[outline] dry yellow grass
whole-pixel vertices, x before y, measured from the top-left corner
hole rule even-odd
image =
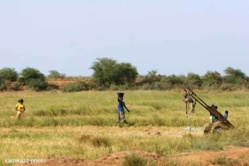
[[[198,92],[198,95],[204,99],[208,104],[215,104],[219,106],[219,110],[230,109],[230,114],[229,119],[235,126],[237,130],[227,132],[218,136],[209,135],[205,137],[202,133],[202,129],[209,120],[209,115],[207,111],[198,104],[196,108],[196,112],[192,117],[191,124],[185,113],[185,106],[182,100],[183,92],[153,91],[129,91],[125,92],[125,101],[132,112],[126,115],[129,125],[116,124],[116,108],[117,104],[115,91],[102,92],[94,91],[73,93],[49,92],[44,92],[40,93],[28,91],[22,92],[6,92],[0,93],[0,124],[1,134],[0,160],[4,164],[5,159],[24,159],[41,158],[46,159],[51,156],[64,156],[88,160],[92,160],[104,155],[125,151],[136,150],[140,150],[155,153],[160,156],[167,156],[167,155],[198,150],[204,151],[221,149],[227,146],[249,146],[248,137],[249,130],[248,121],[249,117],[248,112],[249,105],[247,92],[226,92],[222,93],[210,92]],[[16,121],[12,118],[15,114],[14,107],[19,98],[24,98],[25,104],[27,108],[26,117],[21,121]],[[188,125],[193,126],[193,130],[189,134]]]

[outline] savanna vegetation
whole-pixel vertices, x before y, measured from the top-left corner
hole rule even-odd
[[[236,128],[217,134],[204,135],[202,130],[206,123],[209,123],[209,113],[199,105],[196,106],[196,112],[189,117],[185,113],[185,105],[182,100],[184,91],[125,91],[125,100],[127,107],[132,111],[126,114],[128,124],[122,124],[116,123],[116,108],[117,104],[116,97],[116,91],[90,91],[67,93],[61,93],[60,91],[36,92],[30,91],[6,92],[0,93],[0,125],[1,133],[0,160],[3,165],[6,159],[46,159],[52,156],[66,156],[88,160],[92,160],[104,155],[125,151],[131,151],[136,149],[157,154],[157,155],[166,159],[170,156],[177,154],[198,151],[204,151],[221,150],[229,146],[244,147],[249,147],[249,127],[248,122],[249,116],[248,111],[249,107],[247,91],[235,91],[231,92],[213,91],[196,91],[200,97],[209,104],[213,103],[219,106],[220,113],[223,113],[226,109],[230,111],[229,120]],[[26,106],[25,118],[21,120],[14,120],[15,113],[14,108],[18,98],[23,98]],[[131,165],[135,163],[150,163],[150,165],[156,165],[154,163],[135,155],[127,155],[124,159],[123,165]],[[219,162],[218,158],[212,162]],[[187,128],[192,127],[191,131]]]
[[[203,76],[193,73],[185,75],[162,75],[153,70],[144,76],[138,74],[136,67],[128,63],[119,63],[114,60],[106,58],[99,58],[92,64],[93,75],[89,77],[71,77],[52,69],[47,77],[37,69],[27,67],[19,73],[14,69],[6,67],[0,70],[0,136],[1,140],[0,153],[0,165],[7,164],[5,159],[46,159],[52,156],[65,156],[87,160],[92,160],[101,156],[118,152],[139,150],[155,154],[166,159],[175,154],[204,151],[221,150],[227,147],[249,147],[249,127],[248,122],[249,116],[248,111],[249,107],[248,98],[248,76],[239,69],[228,67],[224,70],[225,76],[215,71],[209,71]],[[229,109],[229,120],[236,128],[217,134],[203,135],[203,128],[209,121],[209,113],[199,105],[196,106],[196,112],[190,116],[185,114],[185,105],[183,101],[183,90],[187,87],[191,87],[206,103],[218,105],[221,113]],[[125,101],[127,106],[132,112],[126,113],[128,124],[116,123],[117,113],[117,91],[125,91]],[[157,164],[136,154],[131,154],[124,157],[123,165],[155,165]],[[26,107],[25,118],[20,120],[15,120],[15,104],[19,98],[23,98]],[[227,163],[226,158],[219,157],[209,162],[214,164]],[[177,161],[167,160],[166,165],[177,165]],[[235,163],[240,164],[236,159]]]
[[[67,76],[55,70],[51,70],[47,76],[46,76],[37,69],[28,67],[24,69],[19,73],[14,69],[6,67],[7,68],[0,69],[0,91],[15,91],[29,89],[36,91],[59,90],[65,92],[74,92],[92,90],[165,90],[180,89],[188,87],[193,89],[212,90],[217,90],[230,91],[248,89],[249,87],[249,77],[244,72],[239,69],[235,69],[231,67],[227,67],[224,71],[225,74],[223,75],[216,71],[208,71],[203,75],[201,76],[195,73],[189,73],[186,75],[166,75],[158,74],[156,70],[148,71],[148,75],[139,75],[135,66],[129,63],[119,63],[115,60],[107,58],[98,58],[91,67],[93,71],[93,75],[88,77],[79,76],[77,77]]]

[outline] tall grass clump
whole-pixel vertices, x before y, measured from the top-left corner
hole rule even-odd
[[[109,138],[102,136],[96,136],[92,138],[91,141],[92,145],[94,145],[96,147],[107,147],[111,146],[111,140],[110,142]]]
[[[148,162],[148,160],[142,157],[137,154],[133,154],[135,153],[127,155],[126,155],[123,160],[122,165],[123,166],[146,166]]]
[[[89,141],[90,139],[91,141],[91,136],[89,135],[84,135],[86,134],[82,135],[81,135],[79,139],[78,138],[79,143],[85,143]]]
[[[233,166],[244,165],[243,159],[234,159],[221,156],[219,157],[217,157],[211,160],[211,164],[215,165],[228,166]]]
[[[93,136],[87,135],[83,134],[85,135],[80,135],[82,136],[78,139],[79,143],[89,143],[95,147],[99,148],[100,147],[108,147],[112,145],[111,141],[108,137],[102,136]]]
[[[157,126],[165,126],[166,122],[164,118],[163,118],[158,115],[153,115],[151,120],[151,124]]]
[[[222,134],[222,140],[227,141],[229,143],[235,145],[233,146],[249,147],[249,129],[245,128],[234,128],[236,129],[232,129],[223,133]]]

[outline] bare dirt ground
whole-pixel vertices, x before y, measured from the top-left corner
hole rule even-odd
[[[198,152],[186,154],[180,154],[173,156],[164,157],[160,157],[155,154],[150,153],[138,150],[131,151],[127,151],[115,153],[104,156],[93,161],[88,161],[79,159],[64,157],[63,156],[59,157],[52,157],[47,159],[45,163],[25,164],[18,164],[18,166],[58,166],[117,166],[122,165],[123,160],[125,155],[132,154],[136,154],[148,160],[149,161],[153,161],[155,165],[161,166],[161,165],[165,166],[170,165],[180,165],[178,166],[184,165],[184,166],[188,165],[192,165],[211,166],[218,165],[243,166],[249,166],[249,147],[230,147],[226,149],[221,151]]]
[[[135,154],[148,161],[153,165],[160,166],[193,166],[216,166],[220,165],[231,166],[249,166],[249,147],[228,147],[223,150],[215,151],[205,151],[185,153],[180,153],[170,156],[159,156],[156,154],[147,152],[140,150],[124,151],[105,155],[95,160],[85,160],[63,156],[55,157],[51,157],[47,158],[45,163],[34,163],[18,164],[15,166],[121,166],[124,160],[124,157],[130,154]],[[188,132],[188,128],[184,129],[169,129],[166,131],[159,131],[155,129],[151,129],[140,131],[131,127],[121,132],[124,135],[128,135],[132,133],[134,135],[158,136],[171,137],[182,137]],[[197,128],[193,128],[191,133],[195,135],[199,135],[203,134],[202,129]],[[112,128],[113,134],[120,134],[120,131],[116,130]],[[93,130],[94,127],[89,127],[89,126],[85,129],[89,130]]]

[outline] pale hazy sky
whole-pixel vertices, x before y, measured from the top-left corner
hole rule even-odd
[[[9,67],[13,68],[18,72],[27,67],[34,67],[47,76],[50,70],[55,70],[68,76],[90,76],[93,72],[90,68],[96,59],[106,57],[122,62],[127,62],[137,67],[139,74],[146,75],[148,71],[155,70],[160,74],[167,75],[185,75],[192,72],[202,75],[209,71],[217,71],[222,74],[225,68],[229,66],[242,71],[249,75],[249,0],[125,0],[0,0],[0,68]]]

